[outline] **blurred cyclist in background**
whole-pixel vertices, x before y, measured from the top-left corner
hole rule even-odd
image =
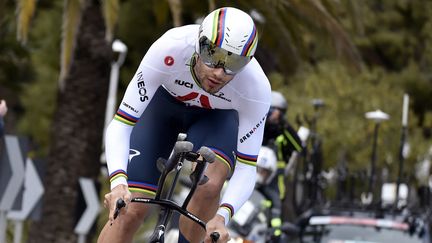
[[[263,144],[274,149],[276,153],[278,163],[275,178],[270,184],[279,191],[280,200],[285,202],[282,208],[284,217],[285,220],[291,216],[285,216],[290,214],[290,208],[288,204],[290,200],[286,200],[286,182],[285,178],[286,174],[285,169],[292,156],[294,151],[300,153],[302,149],[301,141],[297,133],[287,120],[287,115],[288,105],[286,100],[280,92],[276,91],[272,91],[272,97],[270,110],[265,124]],[[279,221],[274,220],[274,227],[278,227]]]

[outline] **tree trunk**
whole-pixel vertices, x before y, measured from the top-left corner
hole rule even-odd
[[[99,1],[95,0],[87,0],[83,12],[82,19],[78,34],[76,47],[70,71],[66,79],[66,86],[63,92],[58,92],[58,105],[55,115],[52,134],[53,138],[47,161],[46,173],[44,178],[45,194],[43,200],[43,211],[41,221],[32,223],[28,242],[44,243],[53,242],[76,242],[77,238],[74,231],[79,215],[77,215],[79,190],[78,177],[86,177],[97,179],[100,169],[99,157],[101,150],[102,135],[110,69],[110,64],[112,53],[110,46],[105,40],[105,28]]]

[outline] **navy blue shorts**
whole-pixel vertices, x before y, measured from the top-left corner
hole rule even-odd
[[[194,151],[196,151],[202,146],[207,146],[215,152],[218,159],[227,164],[232,173],[235,165],[235,153],[237,146],[238,125],[239,124],[237,111],[233,110],[209,109],[198,107],[188,106],[172,96],[161,86],[156,92],[153,98],[133,129],[130,142],[130,159],[128,167],[128,182],[130,191],[135,192],[139,192],[154,195],[157,189],[157,185],[160,174],[155,163],[159,157],[168,158],[176,141],[179,133],[187,133],[187,141],[194,143]]]

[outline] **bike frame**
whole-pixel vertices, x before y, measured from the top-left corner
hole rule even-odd
[[[150,238],[150,243],[163,243],[166,228],[171,218],[173,211],[177,211],[179,213],[192,220],[206,230],[206,223],[193,214],[188,211],[187,207],[195,191],[200,184],[204,184],[208,179],[204,174],[208,162],[211,163],[215,160],[215,154],[209,148],[202,146],[198,152],[192,152],[193,144],[187,141],[177,141],[170,156],[167,160],[160,158],[157,160],[158,169],[162,172],[158,182],[158,188],[154,199],[148,198],[133,198],[131,202],[139,203],[154,204],[159,205],[161,209],[159,214],[159,218],[153,233]],[[198,163],[190,176],[192,182],[192,186],[186,198],[181,206],[172,200],[172,198],[176,184],[185,160]],[[166,195],[162,195],[162,194],[167,177],[174,169],[175,172],[174,178]],[[211,234],[213,242],[217,242],[219,235],[216,231]],[[126,206],[118,203],[115,217],[120,209],[120,208]]]

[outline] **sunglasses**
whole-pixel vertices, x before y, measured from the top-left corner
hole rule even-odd
[[[218,47],[205,37],[201,37],[199,41],[199,56],[205,65],[211,68],[222,68],[227,75],[234,75],[240,71],[248,64],[252,57],[245,56],[241,56],[225,50],[219,47]]]

